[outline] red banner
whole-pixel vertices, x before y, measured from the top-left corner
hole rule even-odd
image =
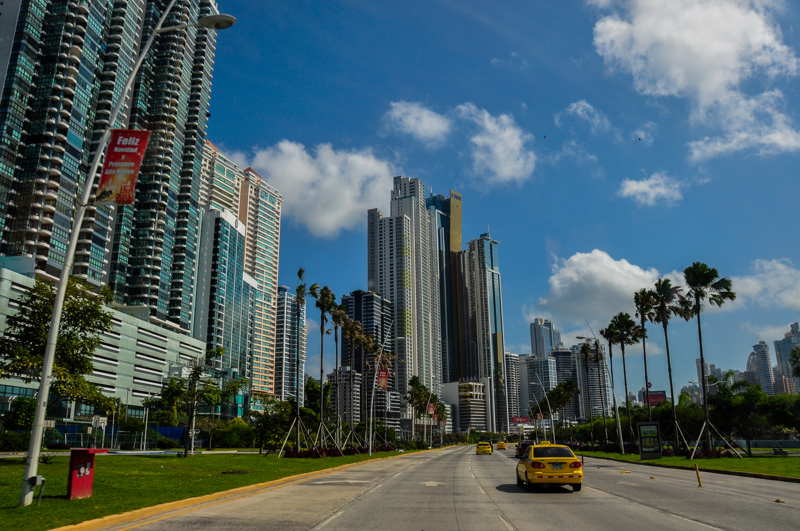
[[[384,369],[378,370],[377,379],[377,386],[385,390],[388,389],[388,370]]]
[[[134,200],[135,187],[139,172],[149,140],[150,132],[145,130],[127,130],[117,129],[112,131],[94,203],[99,204],[103,203],[132,204]]]
[[[517,424],[527,423],[530,421],[529,417],[512,417],[511,420],[512,423]]]

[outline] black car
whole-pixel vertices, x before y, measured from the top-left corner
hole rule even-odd
[[[516,457],[521,459],[526,453],[527,449],[534,442],[530,440],[523,440],[517,444],[516,451]]]

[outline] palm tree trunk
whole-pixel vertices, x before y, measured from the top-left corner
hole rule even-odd
[[[295,347],[296,351],[295,360],[295,397],[296,407],[295,416],[297,425],[296,440],[296,446],[295,451],[300,452],[300,379],[300,355],[301,351],[300,344],[300,335],[301,317],[300,302],[296,301],[297,308],[296,315],[296,328],[295,332],[296,340]]]
[[[620,343],[623,365],[624,388],[626,407],[626,411],[628,418],[631,435],[635,440],[635,433],[632,426],[632,414],[630,406],[627,378],[627,373],[625,351],[625,346],[624,342]]]
[[[334,375],[335,373],[334,381],[336,381],[334,399],[334,407],[336,414],[336,445],[339,445],[341,417],[339,409],[339,392],[340,390],[338,370],[339,366],[339,328],[334,322],[335,348],[335,360]]]
[[[679,433],[678,431],[679,427],[677,413],[677,408],[674,391],[669,340],[668,331],[668,326],[667,322],[662,322],[665,342],[666,354],[668,366],[668,375],[672,405],[674,437],[674,452],[676,455],[680,447]]]
[[[325,323],[324,310],[320,309],[320,314],[320,423],[323,424],[325,416],[324,413],[324,387],[323,383],[324,373],[324,329]],[[324,430],[321,430],[321,437],[320,442],[324,441]]]
[[[612,389],[612,405],[614,409],[618,440],[620,447],[621,453],[624,454],[624,442],[622,434],[622,430],[616,400],[613,366],[613,344],[609,339],[608,343],[609,347],[609,365]]]
[[[699,346],[701,369],[701,383],[703,394],[704,420],[706,427],[706,438],[705,445],[706,455],[710,455],[710,451],[712,447],[709,407],[707,393],[707,383],[702,335],[701,318],[701,310],[699,298],[695,296],[695,300],[697,311],[697,323]]]
[[[641,319],[641,324],[643,332],[642,338],[643,358],[645,381],[645,401],[647,406],[648,414],[648,419],[652,422],[652,410],[649,398],[649,387],[650,383],[649,379],[646,349],[646,335],[645,320],[643,316]]]

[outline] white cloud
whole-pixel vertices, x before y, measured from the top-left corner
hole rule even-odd
[[[284,140],[271,147],[255,150],[250,161],[252,167],[263,174],[284,196],[284,213],[308,228],[312,234],[322,237],[334,237],[342,230],[353,228],[361,222],[367,209],[386,204],[392,187],[392,176],[398,173],[389,162],[378,158],[370,149],[337,151],[329,144],[321,144],[308,152],[303,144]]]
[[[682,190],[683,185],[678,181],[670,177],[664,173],[654,173],[650,177],[640,180],[635,180],[627,179],[622,182],[618,193],[620,196],[632,199],[641,206],[654,206],[660,204],[670,204],[682,200],[683,197]]]
[[[768,80],[797,74],[800,64],[792,49],[783,43],[780,30],[774,22],[783,5],[782,0],[629,0],[625,2],[590,0],[597,7],[620,7],[596,23],[594,30],[594,46],[609,66],[631,72],[637,90],[646,95],[688,97],[693,103],[692,120],[698,124],[718,129],[721,133],[720,138],[705,138],[690,144],[690,157],[696,161],[740,150],[754,149],[763,154],[800,149],[800,136],[781,107],[782,93],[777,89],[753,96],[745,93],[743,82],[757,77]]]
[[[412,136],[430,147],[439,146],[446,138],[451,130],[451,120],[445,116],[429,109],[417,102],[398,101],[390,103],[390,108],[384,117],[386,121],[392,128]]]
[[[657,127],[655,123],[651,121],[648,121],[631,133],[631,139],[636,142],[640,142],[648,146],[653,144]]]
[[[512,50],[506,58],[493,57],[490,61],[490,65],[497,67],[511,68],[513,69],[524,70],[528,68],[529,64],[526,58],[522,57],[518,52]]]
[[[561,128],[563,115],[571,115],[581,119],[588,123],[593,134],[610,132],[614,129],[606,115],[585,100],[579,100],[568,105],[566,109],[554,116],[554,123]]]
[[[614,259],[604,251],[596,249],[588,253],[576,253],[567,259],[558,260],[549,279],[549,292],[545,297],[538,299],[537,308],[552,315],[565,325],[584,325],[586,321],[605,324],[614,315],[622,311],[633,312],[632,296],[635,291],[652,286],[659,277],[659,272],[655,269],[646,269],[631,263],[624,259]]]
[[[749,300],[759,305],[769,307],[779,307],[797,311],[800,310],[800,271],[787,259],[760,259],[753,262],[753,274],[732,278],[733,288],[742,302]]]
[[[750,333],[759,340],[763,340],[771,344],[772,342],[783,338],[785,333],[789,331],[790,324],[788,323],[784,325],[758,325],[748,322],[744,322],[741,326],[746,332]]]
[[[536,154],[526,146],[533,136],[519,127],[511,115],[503,114],[495,116],[471,103],[466,103],[458,106],[456,110],[460,117],[474,123],[478,128],[478,132],[470,138],[472,149],[473,168],[478,175],[485,178],[488,183],[493,184],[519,183],[529,179],[533,174],[536,163]]]

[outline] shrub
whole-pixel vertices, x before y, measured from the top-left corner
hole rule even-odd
[[[28,437],[27,433],[7,430],[0,434],[0,451],[23,451],[27,450]]]

